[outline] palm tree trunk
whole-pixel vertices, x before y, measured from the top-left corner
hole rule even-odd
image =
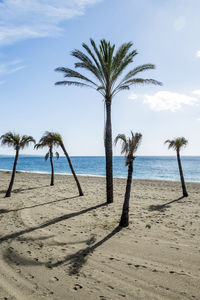
[[[121,218],[119,225],[119,226],[126,227],[129,225],[129,203],[131,188],[132,179],[133,167],[133,162],[130,162],[129,165],[128,170],[128,174],[126,188],[125,196],[124,201],[122,213]]]
[[[11,193],[15,177],[16,172],[16,168],[19,154],[19,148],[17,148],[16,151],[15,159],[14,162],[12,174],[10,183],[7,191],[5,197],[10,197],[11,195]]]
[[[53,186],[54,184],[54,173],[53,158],[53,154],[52,147],[49,147],[50,158],[51,168],[51,181],[50,185]]]
[[[179,170],[181,182],[183,194],[184,197],[188,197],[188,193],[187,192],[185,183],[183,174],[181,162],[180,155],[179,151],[177,151],[177,158]]]
[[[105,103],[106,105],[106,117],[105,136],[105,146],[106,166],[106,185],[107,199],[107,203],[112,203],[113,201],[113,175],[112,156],[112,134],[111,115],[111,99],[107,99]]]
[[[76,182],[78,189],[79,192],[79,196],[83,196],[84,195],[82,190],[81,187],[81,186],[74,170],[72,165],[71,160],[65,148],[63,143],[61,142],[60,141],[60,145],[67,159],[72,173]]]

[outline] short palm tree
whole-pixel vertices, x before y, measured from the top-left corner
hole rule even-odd
[[[82,45],[85,51],[85,53],[79,50],[72,51],[71,55],[79,61],[75,63],[75,68],[84,69],[82,70],[87,71],[92,75],[90,78],[74,70],[64,67],[57,68],[56,71],[62,72],[64,74],[65,80],[56,82],[56,85],[69,85],[90,87],[98,91],[103,97],[106,110],[106,117],[104,141],[105,143],[106,169],[106,179],[107,203],[113,202],[113,180],[112,157],[112,136],[111,113],[111,106],[113,97],[122,90],[128,90],[132,85],[141,84],[148,84],[161,85],[161,83],[153,79],[146,79],[134,77],[140,73],[147,70],[151,70],[155,68],[155,65],[151,64],[145,64],[138,66],[131,70],[124,76],[122,78],[122,74],[128,66],[132,63],[134,58],[137,54],[137,51],[132,49],[133,44],[132,42],[124,43],[115,51],[115,45],[112,45],[104,39],[100,41],[99,47],[97,46],[93,39],[90,39],[91,47],[84,43]]]
[[[127,180],[126,189],[123,207],[121,218],[119,225],[123,227],[127,227],[129,224],[129,203],[131,188],[133,169],[133,163],[136,157],[134,155],[136,152],[141,142],[142,138],[142,134],[138,133],[134,134],[131,130],[131,137],[127,137],[123,134],[119,134],[115,139],[115,146],[119,140],[120,141],[122,142],[122,147],[121,154],[125,154],[125,165],[128,166],[128,175]]]
[[[66,157],[70,167],[72,173],[76,182],[80,197],[81,196],[83,196],[83,192],[80,184],[75,172],[70,158],[68,154],[64,145],[62,137],[59,133],[51,132],[47,132],[51,137],[57,145],[59,145],[63,151]]]
[[[40,140],[38,144],[35,145],[36,150],[37,149],[41,148],[48,147],[49,149],[45,156],[45,160],[49,160],[47,159],[50,158],[51,170],[51,180],[50,185],[53,186],[54,184],[54,173],[53,156],[53,147],[58,144],[57,143],[56,144],[54,140],[51,136],[50,133],[46,132],[45,133]],[[59,158],[59,153],[57,152],[55,152],[57,159]]]
[[[188,197],[188,195],[184,179],[184,177],[181,163],[180,152],[181,148],[186,146],[188,142],[184,137],[179,137],[172,140],[166,140],[165,143],[166,144],[167,142],[169,150],[171,148],[175,150],[177,154],[177,158],[179,170],[181,182],[183,194],[184,197]]]
[[[10,197],[14,181],[16,172],[16,168],[20,149],[23,149],[28,146],[31,142],[35,143],[34,137],[25,135],[21,136],[19,134],[11,133],[13,132],[9,132],[1,136],[1,143],[2,145],[6,145],[14,148],[16,152],[15,157],[12,174],[10,183],[7,191],[5,197]]]

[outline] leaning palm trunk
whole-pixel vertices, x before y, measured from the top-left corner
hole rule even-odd
[[[60,141],[60,146],[62,149],[67,159],[72,173],[76,182],[78,189],[80,197],[81,196],[83,196],[84,195],[79,182],[75,172],[72,165],[71,160],[65,148],[63,143],[61,142]]]
[[[113,175],[112,156],[112,135],[111,116],[111,101],[110,99],[106,101],[106,118],[105,137],[105,146],[106,166],[106,183],[107,199],[107,203],[112,203],[113,201]]]
[[[181,162],[180,155],[179,151],[177,151],[177,158],[179,170],[181,182],[183,194],[184,197],[188,197],[188,193],[187,192],[185,183],[183,174]]]
[[[129,203],[131,188],[132,179],[133,169],[133,161],[129,163],[128,171],[128,175],[127,180],[126,189],[124,201],[122,213],[121,218],[119,225],[123,227],[127,227],[129,224]]]
[[[50,185],[53,186],[54,184],[54,173],[53,158],[53,154],[52,147],[50,147],[49,152],[50,156],[51,170],[51,181]]]
[[[5,197],[10,197],[12,189],[14,182],[16,172],[16,168],[19,154],[19,150],[17,147],[16,152],[15,158],[14,162],[12,174],[10,183],[7,191]]]

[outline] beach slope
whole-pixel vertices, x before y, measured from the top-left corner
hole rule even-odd
[[[78,299],[104,300],[126,299],[171,300],[200,299],[199,285],[200,279],[200,183],[187,183],[189,197],[181,198],[181,187],[179,182],[133,180],[130,204],[130,227],[122,229],[118,227],[123,202],[126,183],[126,179],[114,179],[114,203],[106,206],[105,178],[81,176],[79,177],[84,193],[84,197],[79,197],[76,185],[72,176],[56,175],[55,180],[55,186],[50,186],[50,175],[45,174],[17,173],[13,192],[11,198],[3,198],[10,179],[10,172],[0,172],[0,299],[35,300],[46,299],[65,300]]]

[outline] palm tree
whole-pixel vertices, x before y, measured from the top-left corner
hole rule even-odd
[[[51,137],[54,142],[58,144],[56,145],[59,145],[63,151],[66,157],[70,167],[72,173],[76,182],[80,197],[84,195],[82,190],[81,187],[81,186],[74,170],[71,160],[68,154],[64,145],[62,137],[59,133],[51,132],[47,132]]]
[[[184,178],[181,162],[180,155],[180,150],[181,148],[186,146],[188,142],[184,137],[179,137],[172,140],[167,140],[166,139],[165,144],[167,143],[168,145],[168,149],[172,148],[173,149],[175,150],[177,154],[177,158],[179,170],[181,182],[183,194],[184,197],[188,197],[188,193],[187,192],[185,183]]]
[[[115,146],[119,140],[122,142],[122,147],[121,154],[125,154],[125,165],[128,166],[128,175],[127,180],[126,189],[123,207],[121,218],[119,225],[123,227],[127,227],[129,224],[129,203],[131,188],[133,169],[133,163],[136,157],[134,155],[136,152],[141,142],[142,138],[142,134],[138,133],[133,134],[132,130],[131,133],[131,137],[127,137],[123,134],[119,134],[115,139]]]
[[[21,136],[18,134],[13,133],[11,132],[7,132],[7,133],[3,135],[0,137],[2,146],[3,145],[6,145],[10,147],[14,147],[14,148],[16,152],[15,157],[12,174],[10,183],[7,191],[5,197],[10,197],[14,181],[16,170],[17,163],[20,149],[23,149],[28,146],[31,142],[35,143],[34,137],[25,135]]]
[[[123,72],[133,61],[134,57],[137,55],[137,51],[130,48],[133,46],[133,42],[123,43],[115,52],[115,45],[112,45],[104,39],[100,41],[99,48],[96,44],[93,39],[90,39],[91,47],[84,43],[82,45],[86,53],[79,50],[72,51],[71,55],[79,60],[75,64],[75,68],[79,68],[89,72],[93,76],[90,78],[74,70],[64,67],[60,67],[55,70],[63,73],[66,80],[57,82],[56,85],[73,85],[81,87],[90,87],[98,91],[103,97],[106,110],[106,118],[104,139],[105,145],[106,167],[106,181],[107,203],[113,203],[113,181],[112,158],[112,137],[111,114],[111,106],[113,97],[122,90],[128,90],[132,85],[141,84],[150,84],[161,85],[161,83],[155,80],[151,79],[135,78],[136,75],[147,70],[155,69],[154,64],[145,64],[137,67],[129,71],[125,76],[121,76]],[[69,78],[73,80],[68,80]]]
[[[53,147],[58,144],[56,142],[55,144],[54,138],[53,140],[50,134],[51,133],[45,132],[45,133],[40,140],[38,144],[35,145],[36,150],[37,149],[41,148],[48,147],[49,149],[45,156],[45,160],[49,160],[47,159],[50,158],[51,170],[51,181],[50,185],[53,186],[54,184],[54,173],[53,156]],[[55,153],[58,160],[59,157],[59,153],[58,152]]]

